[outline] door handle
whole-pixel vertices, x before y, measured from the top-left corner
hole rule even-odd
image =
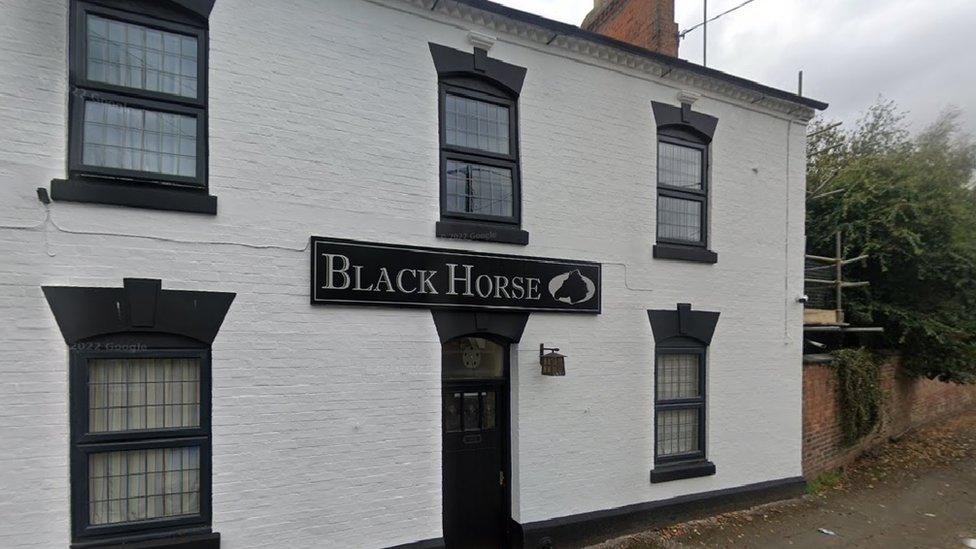
[[[499,471],[499,484],[500,486],[504,486],[505,478],[504,471]]]

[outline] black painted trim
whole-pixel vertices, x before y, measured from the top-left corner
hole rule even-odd
[[[208,137],[208,86],[209,60],[208,17],[215,0],[168,0],[164,2],[152,2],[144,0],[71,0],[69,12],[69,108],[67,169],[70,181],[65,183],[52,182],[52,199],[166,210],[216,214],[216,198],[208,195],[209,142]],[[195,116],[197,123],[196,169],[193,177],[87,165],[82,161],[84,105],[88,101],[112,103]],[[198,43],[197,96],[191,97],[126,87],[88,79],[86,58],[87,38],[86,26],[88,13],[195,37]]]
[[[706,145],[712,141],[718,122],[718,118],[698,112],[691,111],[689,104],[685,103],[678,107],[652,100],[652,109],[657,127],[659,132],[669,127],[688,128]]]
[[[599,543],[608,539],[698,518],[768,502],[802,495],[806,484],[802,477],[791,477],[732,488],[681,496],[665,500],[643,503],[617,508],[562,517],[523,525],[525,548],[543,547],[547,537],[550,547],[573,547]]]
[[[656,466],[650,473],[650,483],[656,483],[714,475],[716,472],[716,468],[714,464],[708,461],[695,461],[697,462],[678,463],[670,465]]]
[[[653,246],[653,257],[659,259],[672,259],[711,264],[717,263],[717,253],[706,248],[694,246],[679,245],[664,243],[658,243]]]
[[[436,223],[435,233],[437,237],[455,239],[527,245],[529,241],[529,233],[519,228],[499,224],[449,220],[443,220]]]
[[[220,533],[209,532],[200,534],[188,534],[175,536],[169,535],[165,537],[134,540],[130,538],[98,541],[79,542],[71,544],[71,549],[220,549]]]
[[[119,180],[114,182],[95,182],[78,179],[70,181],[56,179],[51,181],[51,198],[56,201],[77,202],[136,207],[157,210],[176,211],[214,215],[217,211],[217,197],[194,189],[185,189],[170,187],[163,187]]]
[[[195,27],[209,27],[209,12],[216,0],[69,0],[73,2],[78,1],[126,12],[139,16],[153,17],[163,21]]]
[[[179,335],[209,345],[213,342],[236,293],[171,290],[159,290],[159,280],[148,284],[139,279],[124,279],[124,288],[48,286],[42,288],[67,345],[73,345],[94,337],[131,332]],[[149,298],[144,294],[150,291],[156,292],[151,321],[148,311],[137,311],[134,316],[132,310],[133,303],[145,303]]]
[[[710,228],[709,209],[711,180],[710,175],[711,156],[710,145],[718,122],[717,118],[700,113],[691,111],[691,104],[683,103],[680,108],[657,102],[652,102],[652,108],[658,132],[657,157],[658,162],[656,227],[657,239],[652,253],[655,258],[672,259],[708,263],[717,263],[717,254],[708,249]],[[681,187],[661,184],[661,143],[667,143],[687,149],[693,149],[701,155],[701,179],[699,188]],[[699,230],[699,239],[693,242],[662,237],[660,228],[661,216],[661,208],[660,204],[662,197],[698,202],[700,207]]]
[[[145,547],[169,547],[176,536],[180,542],[187,532],[211,535],[212,502],[211,391],[211,354],[209,348],[201,345],[189,348],[148,348],[147,342],[135,340],[139,350],[120,349],[109,345],[100,338],[91,342],[71,347],[69,371],[70,383],[70,423],[71,519],[74,547],[99,547],[120,545],[142,547],[142,543],[156,543]],[[126,358],[131,357],[200,358],[200,426],[192,428],[102,433],[89,433],[89,396],[87,387],[90,360],[100,358]],[[142,522],[101,525],[89,525],[89,498],[88,475],[90,454],[105,451],[116,451],[193,446],[200,448],[199,513],[195,515],[155,519]],[[214,543],[211,537],[203,541]]]
[[[169,0],[170,2],[190,11],[196,15],[204,19],[208,19],[216,0]]]
[[[435,538],[431,539],[407,543],[389,547],[388,549],[440,549],[445,547],[445,541],[441,538]]]
[[[667,354],[694,354],[698,356],[699,395],[695,398],[672,400],[660,400],[655,389],[654,404],[655,414],[662,410],[673,409],[693,409],[698,411],[698,448],[696,452],[677,455],[659,456],[657,445],[657,419],[653,423],[654,439],[654,468],[651,472],[651,482],[662,482],[654,478],[672,480],[700,475],[680,476],[679,468],[703,463],[707,455],[707,349],[711,342],[720,312],[692,311],[690,304],[679,303],[674,310],[647,310],[655,343],[655,386],[660,374],[658,364],[661,356]],[[662,468],[675,467],[666,473]],[[714,464],[710,472],[702,474],[714,474]]]
[[[204,346],[181,348],[160,348],[144,345],[136,347],[141,350],[119,349],[110,348],[108,344],[100,345],[82,344],[71,347],[71,390],[74,396],[71,400],[72,426],[74,430],[73,440],[79,445],[141,443],[146,441],[157,442],[161,439],[173,439],[180,438],[193,442],[186,445],[196,446],[211,432],[211,393],[210,388],[211,352]],[[200,424],[196,427],[147,430],[100,433],[90,433],[89,413],[90,398],[87,389],[89,361],[106,358],[197,358],[200,363]],[[87,499],[83,503],[87,505]]]
[[[68,169],[73,179],[84,177],[111,181],[117,179],[136,181],[168,188],[207,189],[207,113],[205,109],[172,102],[145,98],[141,96],[129,96],[116,93],[86,91],[83,96],[70,95],[69,100],[69,146]],[[196,133],[203,139],[197,139],[195,151],[196,159],[194,176],[182,176],[127,169],[93,166],[83,163],[83,142],[85,107],[87,103],[102,103],[194,117],[196,124]]]
[[[647,310],[655,342],[658,346],[673,338],[689,338],[706,347],[710,345],[720,314],[719,312],[699,311],[692,310],[690,304],[678,304],[676,309],[664,310]]]
[[[70,483],[72,547],[172,547],[184,549],[211,549],[219,547],[220,535],[211,532],[212,445],[211,440],[211,344],[235,295],[231,293],[162,290],[160,279],[123,279],[123,288],[42,287],[63,336],[70,349],[69,381],[70,437]],[[198,358],[200,362],[200,421],[197,427],[136,431],[94,433],[90,431],[88,377],[92,358],[151,357]],[[105,451],[192,446],[200,448],[200,482],[199,513],[195,515],[107,525],[92,525],[89,518],[88,475],[90,454]]]
[[[518,98],[528,69],[489,58],[485,50],[476,47],[473,54],[429,42],[429,46],[438,76],[438,97],[440,221],[434,229],[437,237],[527,245],[529,234],[521,229],[522,215],[522,204],[519,133],[519,113]],[[492,166],[509,170],[512,183],[512,210],[510,216],[498,216],[448,210],[447,163],[452,160]],[[447,142],[447,128],[446,99],[449,94],[504,106],[509,112],[509,153],[498,153],[454,145]]]
[[[133,97],[162,100],[179,104],[195,105],[202,108],[206,108],[208,93],[207,80],[209,55],[207,19],[198,17],[178,17],[182,10],[174,1],[159,2],[132,0],[71,0],[72,15],[69,58],[71,62],[72,95],[90,97],[95,92],[119,93]],[[117,85],[88,79],[86,57],[87,36],[85,17],[89,13],[110,19],[128,22],[198,38],[198,87],[196,98]],[[181,11],[173,11],[172,6]],[[88,91],[82,92],[79,87]]]
[[[499,60],[487,57],[485,50],[475,49],[475,53],[468,53],[434,43],[428,43],[438,76],[442,79],[457,76],[480,78],[490,80],[493,84],[502,88],[515,98],[519,97],[527,72],[527,68],[506,63]]]
[[[463,336],[491,335],[502,338],[508,343],[516,343],[520,341],[530,313],[506,313],[444,310],[432,309],[431,312],[440,340],[442,344]]]
[[[89,541],[75,542],[70,545],[70,549],[216,549],[220,548],[220,534],[208,531],[204,533],[190,533],[175,535],[169,534],[163,537],[153,537],[142,539],[127,538],[96,541]]]
[[[70,446],[71,512],[72,538],[78,542],[85,540],[101,541],[110,546],[138,541],[175,536],[187,528],[204,528],[209,531],[212,517],[211,374],[211,357],[209,348],[173,349],[150,349],[141,346],[138,351],[126,350],[101,350],[100,341],[96,339],[93,345],[73,346],[70,353],[70,394],[71,442]],[[164,358],[200,358],[200,426],[191,428],[103,433],[91,433],[88,421],[89,415],[88,380],[91,360],[101,358],[127,358],[131,357]],[[95,525],[90,524],[89,489],[89,460],[92,453],[175,447],[199,447],[199,512],[193,515],[147,520],[142,522]]]
[[[698,415],[697,451],[660,456],[658,445],[658,425],[656,419],[653,426],[654,441],[654,463],[656,468],[672,466],[676,467],[701,463],[705,460],[707,449],[707,367],[707,347],[697,342],[689,342],[684,338],[672,338],[658,345],[655,354],[655,388],[660,385],[661,370],[659,366],[661,355],[676,354],[695,355],[698,362],[698,396],[678,399],[661,399],[656,389],[654,395],[655,415],[665,410],[694,410]],[[651,481],[654,482],[654,475],[652,470]]]
[[[694,135],[689,139],[673,132],[669,133],[659,129],[657,149],[658,153],[657,160],[658,165],[657,188],[657,245],[671,245],[679,247],[707,249],[709,234],[709,201],[710,179],[709,175],[710,155],[709,147],[705,142]],[[665,143],[697,151],[701,159],[701,176],[699,189],[673,186],[661,183],[661,143]],[[699,229],[700,234],[698,241],[692,241],[666,238],[661,236],[660,225],[661,218],[660,211],[660,202],[662,197],[666,197],[697,202],[700,207]]]
[[[455,2],[545,29],[557,36],[576,37],[594,43],[605,45],[621,51],[649,59],[675,69],[684,70],[701,75],[719,79],[768,96],[784,100],[822,111],[828,107],[826,103],[767,86],[763,84],[689,62],[679,58],[666,55],[593,32],[584,30],[576,26],[552,20],[530,13],[512,8],[487,0],[454,0]]]

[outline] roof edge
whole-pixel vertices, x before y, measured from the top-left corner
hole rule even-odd
[[[555,34],[554,39],[561,35],[577,38],[609,47],[665,65],[674,69],[678,69],[702,76],[713,78],[774,98],[817,110],[825,110],[829,105],[824,102],[769,86],[750,80],[653,51],[597,33],[585,30],[579,27],[499,4],[489,0],[450,0],[450,1],[511,19],[523,23],[540,27]]]

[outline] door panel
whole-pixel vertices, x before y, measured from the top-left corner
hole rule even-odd
[[[506,531],[508,515],[505,472],[507,445],[507,421],[499,414],[506,402],[507,382],[502,376],[479,380],[471,379],[458,380],[458,376],[445,375],[442,395],[443,487],[444,539],[448,548],[498,548],[507,546]],[[471,357],[471,345],[466,343],[465,348],[469,350],[466,361],[458,361],[458,352],[451,357],[446,356],[450,343],[445,345],[445,367],[449,367],[448,360],[469,368],[477,359]],[[484,368],[484,362],[478,365],[481,370],[500,374],[508,368]]]

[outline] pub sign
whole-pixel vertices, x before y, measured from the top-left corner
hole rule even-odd
[[[592,262],[495,254],[470,251],[441,249],[312,237],[310,242],[311,256],[311,304],[381,305],[499,310],[560,312],[597,314],[601,312],[601,264]]]

